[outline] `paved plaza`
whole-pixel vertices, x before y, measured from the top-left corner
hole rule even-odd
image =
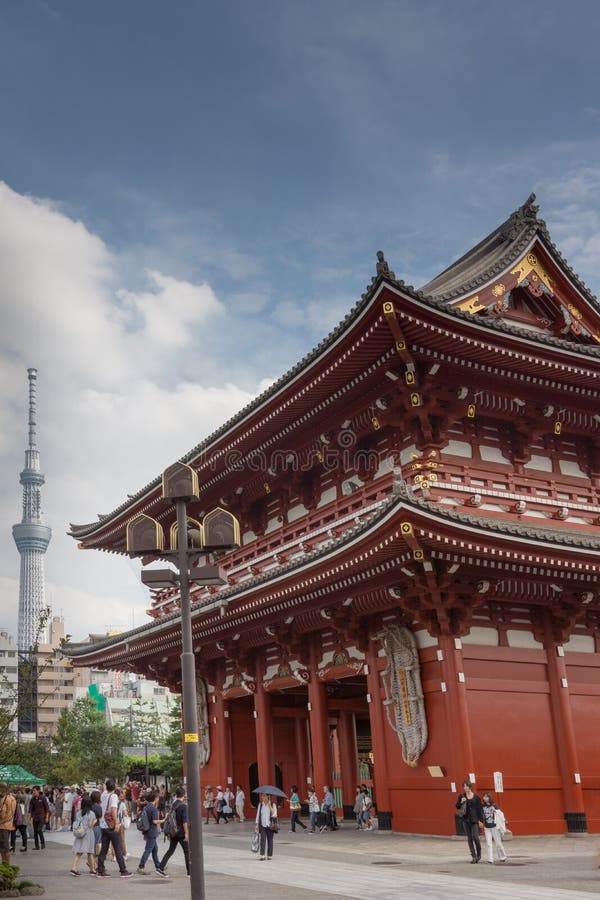
[[[600,894],[599,836],[515,837],[507,843],[508,861],[504,864],[471,866],[465,841],[454,838],[434,838],[358,832],[347,822],[338,832],[322,834],[288,833],[285,821],[276,839],[275,854],[272,861],[261,862],[249,849],[252,824],[209,825],[204,830],[207,900],[251,900],[255,898],[289,900],[333,897],[390,900],[398,898],[424,898],[442,900],[453,895],[470,900],[574,900]],[[149,861],[146,874],[127,879],[118,878],[115,863],[106,864],[113,877],[104,881],[84,874],[77,878],[69,875],[72,837],[68,833],[48,834],[46,851],[34,851],[31,844],[27,855],[17,852],[15,862],[22,866],[22,875],[45,886],[47,900],[81,897],[142,898],[186,898],[189,889],[181,852],[178,848],[168,867],[170,879],[157,878]],[[128,830],[129,868],[135,872],[142,847],[142,838],[135,829]],[[161,857],[165,846],[160,838],[158,847]],[[79,871],[87,871],[83,859]]]

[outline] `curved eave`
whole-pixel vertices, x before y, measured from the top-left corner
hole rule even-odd
[[[536,241],[540,242],[558,269],[576,292],[593,310],[599,311],[598,300],[572,268],[552,239],[545,221],[536,217],[538,207],[533,204],[536,196],[532,194],[523,206],[518,209],[503,223],[457,261],[421,288],[421,292],[432,299],[447,303],[456,302],[478,290],[483,289],[506,274],[511,267],[532,248]]]
[[[396,313],[401,328],[411,347],[425,348],[433,361],[436,352],[459,363],[463,361],[475,370],[508,377],[515,374],[533,385],[537,382],[545,388],[563,384],[592,403],[600,388],[600,346],[581,345],[544,335],[535,334],[523,328],[460,310],[437,301],[424,302],[419,299],[407,298],[392,289],[387,289],[386,299],[395,301]]]
[[[355,561],[361,553],[370,554],[376,543],[388,545],[392,537],[398,541],[401,520],[405,518],[411,522],[415,531],[425,529],[440,536],[455,535],[467,540],[471,539],[490,548],[500,548],[508,545],[524,557],[547,553],[556,558],[568,558],[598,572],[600,563],[589,563],[600,550],[600,535],[582,533],[559,527],[541,527],[488,518],[478,515],[466,515],[417,498],[406,486],[399,484],[396,495],[383,502],[380,508],[365,521],[326,546],[240,585],[228,587],[218,592],[211,601],[192,605],[193,623],[202,620],[202,627],[227,629],[231,618],[243,615],[246,602],[256,611],[257,604],[267,612],[274,594],[287,586],[298,584],[300,578],[307,579],[345,557]],[[179,630],[181,617],[178,611],[159,620],[94,644],[70,644],[62,652],[81,666],[101,659],[102,654],[119,650],[125,655],[140,642],[146,642],[165,632]]]

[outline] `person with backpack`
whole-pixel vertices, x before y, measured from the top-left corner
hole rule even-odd
[[[160,863],[160,869],[164,872],[168,861],[175,851],[178,844],[180,844],[184,855],[187,875],[190,875],[188,820],[188,808],[185,787],[179,786],[175,792],[175,799],[171,809],[165,819],[163,826],[163,832],[170,842],[169,846]]]
[[[14,795],[10,792],[7,783],[0,783],[0,852],[3,864],[10,864],[10,844],[11,834],[14,830],[14,821],[16,805],[16,801]]]
[[[120,877],[131,877],[131,873],[127,871],[120,844],[120,839],[118,825],[118,807],[119,799],[115,789],[115,782],[111,779],[107,779],[104,791],[101,796],[101,811],[102,815],[100,823],[101,837],[101,849],[98,859],[96,877],[109,877],[109,873],[105,869],[105,862],[109,847],[112,846],[119,868]]]
[[[16,849],[16,840],[17,832],[21,835],[22,845],[20,852],[27,852],[27,832],[26,809],[26,796],[23,792],[23,788],[21,786],[13,791],[16,803],[16,807],[14,817],[14,829],[11,833],[11,852],[14,853]]]
[[[45,849],[45,845],[44,828],[50,817],[50,811],[48,802],[40,787],[41,786],[33,786],[31,798],[29,804],[29,813],[33,828],[33,832],[35,849]]]
[[[145,798],[147,802],[143,808],[138,818],[137,827],[143,834],[145,841],[145,847],[137,869],[137,874],[145,874],[145,863],[151,854],[155,868],[155,873],[162,877],[169,877],[161,868],[158,856],[157,839],[159,832],[159,826],[165,821],[160,816],[155,802],[157,798],[157,792],[152,790],[147,793]]]

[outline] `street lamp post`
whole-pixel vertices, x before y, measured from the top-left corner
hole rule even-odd
[[[184,741],[188,801],[190,862],[191,874],[190,883],[192,900],[205,900],[200,764],[196,685],[195,658],[193,646],[189,581],[203,585],[224,583],[225,577],[220,567],[215,565],[188,567],[192,557],[216,551],[227,551],[239,546],[239,523],[231,513],[218,508],[207,514],[202,524],[196,521],[189,541],[187,502],[200,496],[197,474],[191,467],[181,463],[175,463],[163,473],[163,497],[171,500],[176,508],[176,532],[171,528],[171,547],[164,549],[164,532],[159,522],[143,514],[135,518],[127,524],[127,549],[130,555],[168,559],[176,564],[178,571],[150,569],[142,572],[142,582],[155,589],[179,583],[181,608],[181,628],[182,650],[181,658]]]
[[[201,788],[196,688],[195,660],[193,648],[187,553],[187,508],[185,500],[176,500],[177,517],[178,551],[181,611],[182,649],[181,660],[182,682],[182,702],[183,712],[189,824],[189,843],[191,874],[191,900],[205,900],[205,888],[202,825]]]

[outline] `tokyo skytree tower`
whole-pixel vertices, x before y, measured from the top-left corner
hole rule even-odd
[[[20,654],[28,654],[39,638],[39,626],[45,603],[44,557],[51,538],[51,528],[42,523],[41,500],[41,487],[46,480],[41,472],[36,437],[37,414],[36,393],[37,369],[28,368],[29,390],[28,447],[25,451],[25,466],[20,475],[20,482],[23,486],[23,514],[21,523],[13,525],[13,536],[21,557],[17,647]]]

